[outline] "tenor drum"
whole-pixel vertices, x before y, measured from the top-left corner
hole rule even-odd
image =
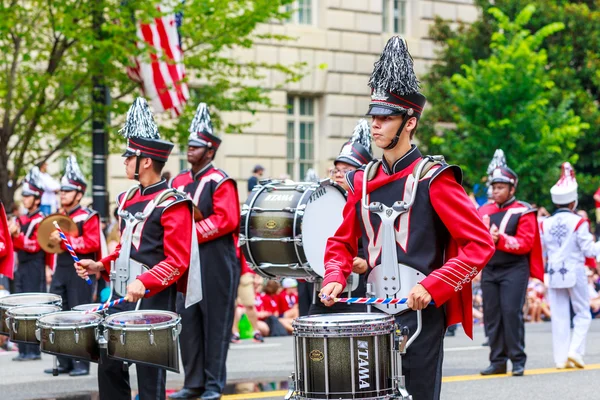
[[[21,343],[38,344],[39,342],[35,335],[36,329],[36,321],[44,315],[60,311],[62,307],[53,305],[28,305],[26,306],[19,306],[8,309],[6,313],[7,317],[5,322],[10,331],[10,340],[14,342]]]
[[[385,314],[365,313],[318,315],[298,318],[293,324],[294,334],[295,375],[294,375],[295,399],[393,399],[395,391],[393,384],[394,368],[392,363],[394,318]]]
[[[113,359],[156,366],[179,373],[179,335],[181,331],[181,320],[178,314],[169,311],[153,310],[141,310],[121,312],[108,316],[103,323],[104,327],[104,337],[107,341],[108,357]]]
[[[248,261],[258,274],[269,279],[288,277],[312,280],[324,276],[324,257],[327,239],[335,233],[343,219],[342,212],[346,202],[344,189],[327,179],[319,183],[304,182],[287,184],[277,181],[269,181],[256,187],[242,209],[240,244]]]
[[[13,307],[27,305],[43,304],[61,306],[62,304],[62,298],[58,295],[46,293],[20,293],[6,296],[0,298],[0,334],[9,335],[10,332],[6,324],[7,310]]]
[[[42,352],[55,355],[60,355],[87,361],[98,362],[99,358],[99,347],[97,342],[98,336],[98,326],[103,319],[98,313],[91,313],[87,314],[81,311],[63,311],[42,316],[38,319],[37,324],[36,336],[40,342],[40,348]]]

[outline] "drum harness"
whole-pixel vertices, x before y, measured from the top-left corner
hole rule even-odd
[[[409,212],[415,201],[419,182],[435,165],[441,165],[444,161],[443,156],[425,156],[418,163],[413,170],[412,192],[408,201],[402,200],[395,201],[390,208],[379,202],[369,202],[369,196],[367,192],[367,183],[374,178],[378,170],[381,160],[372,161],[365,167],[362,189],[361,207],[380,217],[383,228],[383,236],[381,264],[374,267],[370,275],[377,277],[380,273],[386,285],[373,291],[373,283],[367,283],[367,298],[382,292],[387,296],[393,296],[402,289],[401,275],[407,276],[407,271],[413,271],[418,275],[417,271],[408,266],[398,264],[396,240],[394,225],[395,221],[400,215]],[[396,375],[394,379],[401,399],[405,400],[412,399],[406,390],[405,379],[402,373],[402,355],[406,354],[406,350],[416,339],[422,330],[422,317],[421,310],[417,310],[417,331],[408,339],[409,331],[407,326],[401,327],[395,324],[393,362],[396,366]],[[385,311],[389,312],[384,305],[375,305]],[[406,267],[403,275],[399,269]],[[367,312],[371,312],[370,305],[367,305]],[[412,273],[408,273],[409,278],[413,278]],[[405,282],[411,284],[415,282]]]

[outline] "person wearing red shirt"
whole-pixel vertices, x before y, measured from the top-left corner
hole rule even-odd
[[[241,271],[245,268],[245,260],[237,244],[240,221],[240,209],[237,182],[212,164],[221,141],[214,133],[206,103],[200,103],[189,130],[190,134],[188,141],[188,161],[191,165],[191,169],[182,172],[172,180],[171,186],[187,194],[203,216],[196,224],[198,243],[202,269],[202,277],[205,295],[200,303],[186,309],[178,308],[182,317],[181,352],[185,373],[184,388],[170,396],[171,399],[194,399],[199,397],[204,400],[215,400],[220,398],[226,383],[226,362],[233,324],[235,304]]]
[[[408,305],[379,307],[383,311],[395,315],[398,326],[407,326],[412,334],[417,327],[416,314],[407,310],[422,310],[423,330],[401,358],[408,393],[418,400],[432,400],[440,398],[444,333],[448,325],[461,323],[467,334],[472,336],[472,297],[470,281],[484,266],[493,253],[493,241],[460,183],[461,169],[446,164],[439,158],[423,157],[416,146],[410,144],[426,101],[420,91],[405,41],[393,36],[388,42],[374,70],[369,83],[373,90],[368,115],[372,116],[371,131],[375,145],[383,150],[383,159],[372,162],[365,168],[347,174],[350,189],[343,213],[344,219],[334,236],[328,239],[325,257],[325,276],[320,296],[325,305],[331,305],[343,289],[358,251],[359,238],[364,249],[369,269],[367,281],[371,283],[376,297],[408,297]],[[399,282],[400,273],[420,283],[401,286],[388,284],[392,280]],[[390,247],[384,247],[380,238],[390,234],[395,238]],[[408,205],[398,212],[398,201]],[[435,306],[427,307],[433,299]]]
[[[0,275],[4,275],[10,279],[14,279],[14,252],[10,229],[5,210],[4,205],[0,200]]]
[[[105,280],[109,280],[112,262],[117,270],[134,268],[136,263],[145,266],[140,274],[125,281],[115,277],[115,291],[113,298],[124,296],[127,301],[107,310],[108,314],[135,310],[137,300],[141,310],[163,310],[172,312],[176,310],[177,292],[185,292],[189,303],[200,300],[200,293],[190,284],[200,278],[199,261],[195,252],[195,243],[193,219],[193,205],[189,199],[169,187],[167,181],[160,176],[174,145],[161,139],[146,101],[142,98],[136,98],[128,113],[125,125],[120,132],[128,139],[124,162],[127,178],[140,182],[117,197],[119,221],[122,234],[118,245],[112,253],[98,261],[82,260],[76,266],[79,276],[85,278],[99,271]],[[131,391],[129,373],[121,360],[103,359],[98,366],[98,381],[100,400],[131,400]],[[139,398],[164,400],[166,395],[166,370],[158,367],[136,364]]]
[[[599,239],[600,237],[600,186],[597,191],[595,193],[593,197],[593,198],[595,202],[596,219],[596,223],[595,234],[597,239]]]
[[[482,285],[484,320],[490,348],[490,365],[480,373],[484,375],[505,374],[507,369],[506,363],[510,359],[512,363],[512,376],[523,376],[527,356],[525,352],[523,307],[525,302],[529,275],[543,282],[544,278],[541,242],[535,209],[528,204],[516,199],[515,194],[518,184],[518,175],[504,164],[496,167],[493,171],[491,181],[494,203],[487,204],[478,209],[480,214],[489,223],[489,227],[496,249],[495,253],[482,273]]]

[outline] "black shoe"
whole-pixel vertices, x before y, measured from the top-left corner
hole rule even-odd
[[[28,360],[41,360],[41,355],[39,354],[29,354],[24,357]]]
[[[445,334],[446,337],[454,337],[456,335],[455,330],[447,330]]]
[[[208,390],[209,391],[205,391],[200,398],[202,400],[217,400],[221,399],[221,393],[216,392]]]
[[[72,371],[68,369],[60,366],[57,369],[59,374],[64,374],[69,373]],[[53,374],[53,369],[51,368],[44,370],[44,373],[49,374]]]
[[[506,374],[507,370],[505,364],[504,366],[490,365],[485,369],[481,371],[480,370],[480,374],[485,376],[490,375],[495,375]]]
[[[525,369],[523,365],[515,365],[517,366],[513,366],[512,375],[513,376],[523,376],[524,374]]]
[[[13,358],[12,357],[12,361],[28,361],[28,359],[26,355],[20,354]]]
[[[489,346],[489,340],[486,340],[483,344],[482,342],[482,346]]]
[[[185,387],[180,390],[170,395],[169,394],[169,399],[174,399],[172,400],[181,399],[199,399],[203,392],[201,389],[195,389],[185,388]]]
[[[77,368],[76,368],[69,372],[69,376],[75,377],[78,376],[84,376],[89,375],[89,369]]]

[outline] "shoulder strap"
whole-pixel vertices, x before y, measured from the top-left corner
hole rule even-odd
[[[418,178],[418,180],[422,179],[435,165],[441,165],[445,162],[444,157],[440,155],[432,156],[427,155],[423,157],[415,167],[412,174],[415,179]],[[420,169],[420,173],[418,177],[416,175]],[[420,168],[422,164],[422,168]]]

